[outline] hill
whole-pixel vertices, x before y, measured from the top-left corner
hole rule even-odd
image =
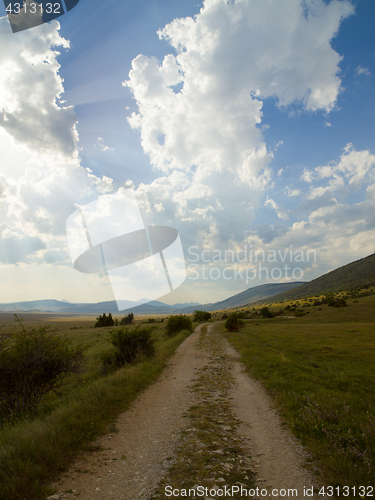
[[[273,301],[294,300],[309,296],[314,296],[346,290],[358,288],[362,288],[366,286],[375,286],[375,253],[369,256],[350,263],[335,270],[329,272],[310,282],[306,283],[295,289],[283,292],[273,297]]]
[[[203,304],[198,308],[202,310],[212,311],[243,306],[257,301],[275,296],[281,292],[288,291],[294,288],[302,286],[303,282],[294,282],[292,283],[270,283],[250,288],[226,299],[215,303]],[[197,307],[192,308],[185,308],[181,311],[185,313],[193,312]]]

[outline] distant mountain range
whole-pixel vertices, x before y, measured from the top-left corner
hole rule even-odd
[[[171,306],[159,301],[151,301],[145,304],[137,302],[127,301],[128,310],[119,312],[116,301],[105,301],[97,303],[70,303],[64,300],[60,301],[56,300],[48,299],[46,300],[40,300],[19,302],[7,303],[0,303],[0,311],[5,312],[34,312],[72,314],[81,314],[96,315],[104,312],[108,313],[117,314],[131,310],[143,314],[167,314],[178,313],[185,308],[191,308],[195,309],[201,304],[192,302],[181,304],[175,304]]]
[[[0,311],[5,312],[25,312],[65,314],[90,315],[96,315],[104,313],[121,314],[125,314],[131,311],[135,314],[150,315],[165,315],[186,313],[190,313],[197,309],[211,311],[233,307],[237,307],[266,298],[270,297],[284,291],[302,285],[299,281],[298,283],[276,284],[266,284],[251,288],[222,301],[208,304],[190,303],[178,303],[171,306],[159,301],[151,301],[147,303],[143,303],[127,301],[128,309],[119,312],[115,301],[107,301],[96,303],[69,303],[68,301],[48,300],[41,300],[7,303],[0,303]]]

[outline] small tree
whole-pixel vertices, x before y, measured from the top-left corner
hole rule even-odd
[[[229,331],[237,331],[239,330],[238,315],[235,313],[230,313],[225,323],[225,328]]]
[[[199,322],[203,321],[207,321],[211,319],[211,313],[206,311],[196,310],[194,312],[194,321]]]
[[[131,312],[126,316],[122,318],[120,324],[123,325],[131,325],[133,321],[134,317],[134,314]]]
[[[113,318],[111,313],[108,314],[108,316],[104,313],[95,319],[97,319],[97,321],[95,324],[95,328],[102,327],[114,326],[115,322]]]
[[[10,420],[15,417],[36,412],[44,395],[51,391],[55,391],[65,385],[70,381],[69,375],[80,373],[84,359],[82,346],[74,347],[64,338],[46,327],[42,327],[36,330],[26,331],[21,322],[22,331],[10,335],[2,336],[0,343],[0,412],[4,418]]]
[[[269,310],[267,306],[261,308],[260,312],[264,319],[265,318],[272,318],[274,317],[273,313]]]
[[[174,316],[170,316],[167,322],[166,326],[166,330],[169,335],[173,335],[178,333],[183,330],[187,330],[191,332],[193,328],[192,329],[192,324],[191,319],[187,317],[182,315],[176,315]]]

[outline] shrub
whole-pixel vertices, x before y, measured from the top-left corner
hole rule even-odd
[[[132,363],[140,360],[144,357],[150,357],[155,353],[154,341],[151,335],[151,329],[147,327],[141,328],[139,325],[132,329],[124,327],[111,331],[109,341],[114,346],[114,350],[101,357],[105,368],[118,368],[130,363]]]
[[[309,313],[307,312],[306,312],[300,309],[298,309],[295,313],[295,317],[301,317]]]
[[[229,331],[237,331],[239,330],[238,315],[235,313],[230,313],[225,323],[225,328]]]
[[[166,326],[166,330],[169,335],[173,335],[183,330],[187,330],[191,332],[193,330],[192,325],[191,319],[187,317],[182,315],[176,315],[174,316],[170,316],[167,322]]]
[[[265,318],[272,318],[274,317],[273,313],[269,310],[267,306],[261,308],[260,312],[264,319]]]
[[[97,320],[95,324],[95,328],[102,327],[114,326],[115,323],[111,313],[108,314],[108,316],[104,313],[95,319],[97,319]]]
[[[120,324],[123,325],[131,325],[134,319],[134,314],[131,312],[126,316],[121,319]]]
[[[225,312],[225,315],[224,313],[221,319],[223,320],[228,318],[228,316]]]
[[[340,298],[336,300],[334,307],[343,307],[347,306],[346,300],[344,298]]]
[[[26,331],[21,322],[22,331],[8,335],[2,335],[0,343],[0,414],[7,420],[26,414],[32,414],[36,412],[44,395],[51,391],[55,391],[70,382],[68,375],[80,373],[84,359],[82,346],[74,347],[64,338],[58,335],[55,330],[50,330],[46,327],[42,327],[36,330]]]
[[[207,321],[211,319],[211,313],[206,311],[195,310],[194,313],[194,321],[199,322],[203,321]]]

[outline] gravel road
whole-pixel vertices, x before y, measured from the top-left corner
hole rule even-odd
[[[236,423],[234,440],[242,445],[241,456],[256,474],[256,484],[259,493],[250,497],[263,498],[267,489],[267,496],[271,497],[271,491],[277,489],[279,494],[275,490],[271,498],[303,498],[303,488],[318,487],[317,481],[310,471],[303,468],[307,453],[289,430],[282,425],[270,399],[261,385],[249,377],[238,360],[239,355],[221,335],[213,332],[213,325],[210,323],[204,346],[201,341],[202,324],[181,344],[156,383],[152,385],[134,401],[129,410],[120,415],[113,432],[100,438],[94,444],[98,451],[84,452],[58,482],[52,485],[58,493],[48,498],[55,500],[63,498],[85,500],[150,500],[160,482],[168,480],[168,472],[179,456],[179,450],[183,445],[182,434],[189,427],[188,410],[197,403],[197,392],[193,390],[202,370],[218,356],[233,376],[229,384],[228,399]],[[214,489],[223,488],[223,478],[214,478]],[[293,493],[287,490],[297,490],[298,496]],[[229,498],[243,498],[238,495]],[[212,498],[212,495],[199,498]]]

